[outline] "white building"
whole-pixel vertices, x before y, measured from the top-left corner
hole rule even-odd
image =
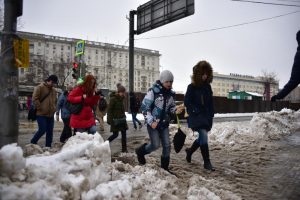
[[[235,74],[231,73],[230,75],[225,75],[214,72],[213,77],[212,88],[214,97],[215,96],[219,96],[228,97],[228,93],[231,91],[241,91],[252,92],[260,94],[266,96],[267,86],[266,87],[268,81],[267,81],[262,77],[256,77],[245,75]],[[278,91],[278,82],[271,81],[270,83],[269,81],[270,89],[270,96],[275,95]]]
[[[42,81],[50,74],[55,74],[59,77],[60,85],[65,81],[64,85],[73,84],[74,86],[75,81],[72,77],[72,64],[74,61],[75,47],[76,43],[80,39],[69,38],[40,34],[24,32],[18,32],[19,36],[30,41],[30,68],[20,68],[19,73],[19,79],[21,84],[36,84]],[[85,53],[82,59],[85,64],[86,73],[90,73],[97,78],[98,88],[107,88],[115,91],[117,83],[122,83],[128,90],[129,86],[128,68],[129,70],[129,55],[127,46],[118,45],[91,41],[85,41]],[[153,82],[159,78],[159,59],[160,55],[158,51],[151,50],[147,49],[135,48],[134,63],[134,91],[139,92],[146,92]]]

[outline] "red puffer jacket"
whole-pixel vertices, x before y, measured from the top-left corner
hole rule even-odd
[[[71,114],[70,125],[73,128],[88,128],[96,124],[93,112],[92,107],[97,104],[100,98],[100,96],[96,95],[88,97],[88,95],[84,100],[84,105],[80,113],[78,114]],[[71,91],[68,96],[68,100],[72,103],[78,103],[82,102],[84,92],[84,88],[80,86],[78,86]]]

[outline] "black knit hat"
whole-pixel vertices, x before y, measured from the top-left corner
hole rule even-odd
[[[51,75],[45,80],[47,81],[51,81],[55,84],[58,84],[58,77],[55,75]]]

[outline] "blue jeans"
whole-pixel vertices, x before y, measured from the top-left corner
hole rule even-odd
[[[132,112],[132,119],[134,126],[134,128],[137,128],[136,123],[137,122],[140,126],[141,124],[141,122],[136,118],[137,114],[137,113]]]
[[[151,128],[148,124],[147,127],[147,128],[151,143],[146,145],[145,148],[145,149],[147,153],[148,154],[154,151],[160,147],[160,142],[161,140],[163,150],[162,153],[162,157],[170,157],[170,148],[171,148],[170,144],[169,133],[169,129],[168,127],[162,130],[159,130]]]
[[[199,133],[198,138],[197,140],[199,145],[201,146],[207,144],[208,144],[208,140],[207,131],[204,129],[198,129],[197,132]]]
[[[80,133],[84,132],[88,132],[88,134],[95,134],[96,132],[96,126],[94,125],[88,128],[76,128],[76,132],[82,132]]]
[[[53,133],[54,121],[54,117],[37,116],[38,130],[35,134],[31,140],[32,145],[33,144],[37,144],[38,140],[45,134],[46,131],[46,147],[51,147],[53,138]]]

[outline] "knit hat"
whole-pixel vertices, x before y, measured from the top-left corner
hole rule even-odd
[[[161,72],[160,75],[160,82],[163,83],[169,81],[173,82],[174,77],[173,76],[172,72],[169,71],[169,70],[165,70]]]
[[[58,82],[58,77],[55,75],[51,75],[45,80],[47,81],[51,81],[55,84],[59,83]]]
[[[117,92],[120,93],[118,92],[123,92],[123,94],[126,90],[124,86],[122,86],[119,82],[117,85]]]

